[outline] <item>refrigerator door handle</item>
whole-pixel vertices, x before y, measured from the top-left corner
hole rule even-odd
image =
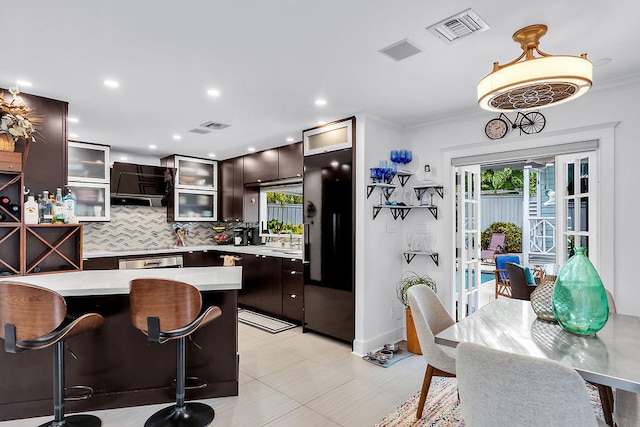
[[[302,258],[304,263],[308,263],[309,261],[307,255],[308,251],[309,237],[309,224],[307,223],[303,223],[303,237],[302,254]]]

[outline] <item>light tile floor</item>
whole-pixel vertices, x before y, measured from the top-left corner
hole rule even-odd
[[[351,353],[349,346],[312,333],[302,334],[301,329],[297,328],[274,335],[240,324],[239,328],[240,384],[239,396],[203,400],[215,409],[216,415],[212,426],[275,427],[295,427],[306,426],[331,427],[340,426],[349,427],[370,426],[383,417],[420,390],[426,365],[422,356],[412,356],[399,361],[387,368],[378,367]],[[162,404],[92,412],[103,420],[103,427],[124,427],[143,426],[145,420],[157,410],[168,405]],[[37,418],[0,422],[0,427],[31,427],[48,421],[51,417]]]

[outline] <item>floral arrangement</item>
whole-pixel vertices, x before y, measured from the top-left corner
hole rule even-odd
[[[33,123],[35,118],[29,117],[31,110],[24,102],[20,96],[18,88],[12,88],[8,91],[13,95],[13,99],[8,103],[4,98],[4,93],[0,93],[0,134],[10,134],[14,142],[16,142],[21,139],[28,141],[35,142],[34,134],[36,130]]]

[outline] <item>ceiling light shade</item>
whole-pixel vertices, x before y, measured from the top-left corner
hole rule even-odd
[[[518,58],[504,65],[494,62],[492,72],[481,80],[477,87],[477,97],[479,106],[487,111],[504,112],[519,110],[540,109],[572,100],[586,93],[592,86],[593,65],[584,54],[577,56],[554,56],[538,50],[539,40],[547,31],[547,25],[537,24],[522,28],[514,33],[513,40],[521,45],[523,52]],[[534,51],[538,53],[541,57],[534,57]]]

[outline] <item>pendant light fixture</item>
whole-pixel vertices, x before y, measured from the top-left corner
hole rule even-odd
[[[521,45],[523,52],[518,58],[504,65],[494,62],[493,71],[480,81],[477,88],[478,102],[482,109],[498,112],[537,109],[559,104],[576,98],[587,92],[592,87],[592,64],[587,58],[586,53],[579,56],[555,56],[540,51],[538,47],[540,38],[547,33],[547,25],[535,24],[523,28],[513,33],[513,40]],[[541,57],[534,57],[534,51],[538,53]]]

